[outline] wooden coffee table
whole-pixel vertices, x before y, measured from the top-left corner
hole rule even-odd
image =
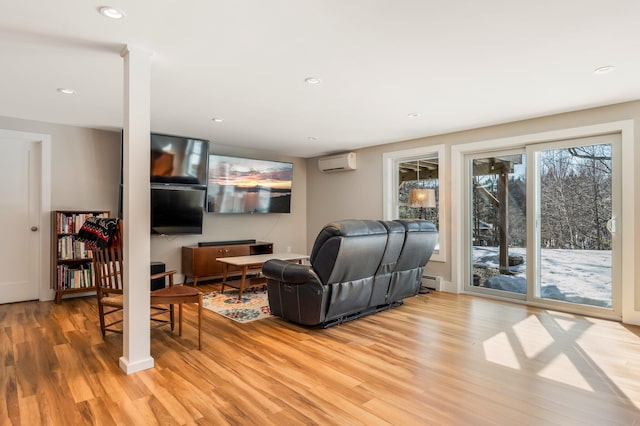
[[[255,255],[231,257],[225,257],[217,258],[217,261],[223,263],[223,279],[221,289],[222,294],[226,285],[239,290],[238,298],[240,299],[245,288],[264,285],[266,281],[262,276],[256,280],[247,280],[247,274],[249,270],[254,269],[261,268],[263,264],[269,260],[276,259],[301,263],[305,260],[309,259],[308,255],[292,253],[278,253]],[[242,273],[240,281],[227,281],[229,265],[242,267]]]

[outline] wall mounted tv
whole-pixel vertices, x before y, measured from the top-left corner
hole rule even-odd
[[[194,188],[175,186],[163,186],[157,187],[151,186],[151,234],[162,234],[166,235],[181,234],[202,234],[204,210],[204,205],[206,190],[203,188]]]
[[[209,141],[184,137],[152,133],[150,137],[151,153],[151,183],[176,184],[200,185],[207,186],[207,165]]]
[[[288,162],[262,160],[216,155],[210,155],[207,195],[207,211],[213,213],[290,213],[291,209],[292,180],[293,176],[293,164]]]

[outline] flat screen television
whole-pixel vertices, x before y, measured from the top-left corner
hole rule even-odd
[[[207,182],[207,166],[209,141],[184,137],[152,133],[150,137],[151,154],[150,183],[199,185],[206,186]]]
[[[202,234],[205,196],[206,192],[205,188],[194,188],[175,186],[167,186],[151,187],[151,234],[162,235],[187,234]]]
[[[293,164],[289,162],[272,161],[217,155],[210,155],[207,194],[207,212],[216,213],[246,213],[250,214],[263,213],[290,213],[291,209],[292,180],[293,176]]]

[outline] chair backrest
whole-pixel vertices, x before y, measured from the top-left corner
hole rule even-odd
[[[389,301],[391,302],[415,295],[418,291],[420,287],[424,268],[432,254],[438,239],[438,233],[434,224],[425,220],[410,219],[410,220],[395,220],[405,228],[404,243],[393,272],[389,293]]]
[[[310,262],[314,270],[324,285],[354,281],[369,277],[373,277],[378,269],[385,251],[388,236],[386,228],[379,222],[372,220],[342,220],[325,225],[317,237],[310,256]]]
[[[99,298],[101,296],[101,292],[106,293],[121,293],[123,289],[123,280],[122,276],[123,272],[122,225],[122,221],[119,221],[116,229],[109,245],[103,248],[97,248],[93,250],[93,260],[96,286]]]
[[[388,233],[388,238],[385,251],[377,272],[376,271],[373,293],[371,299],[371,305],[380,305],[388,303],[389,286],[397,264],[398,259],[403,247],[405,239],[405,228],[402,224],[395,221],[379,221],[386,229]]]
[[[405,227],[400,223],[396,221],[379,221],[387,230],[388,234],[388,238],[386,250],[378,271],[378,275],[385,275],[390,274],[395,270],[398,259],[403,247],[405,239]]]

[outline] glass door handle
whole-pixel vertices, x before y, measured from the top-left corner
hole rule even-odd
[[[607,221],[606,226],[607,230],[612,234],[614,234],[616,231],[615,222],[615,218],[612,218]]]

